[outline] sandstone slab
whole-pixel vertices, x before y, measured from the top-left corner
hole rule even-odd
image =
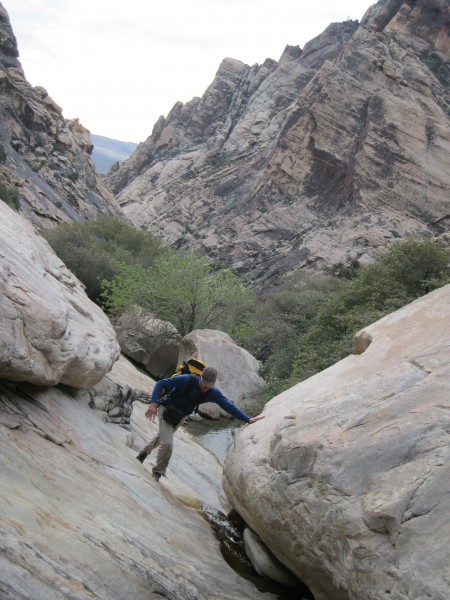
[[[157,427],[144,418],[145,405],[138,403],[133,415],[131,431],[103,421],[101,413],[88,407],[88,396],[84,391],[38,388],[30,384],[3,383],[0,387],[0,468],[3,476],[0,491],[0,540],[0,597],[5,598],[43,600],[134,600],[165,598],[191,600],[273,599],[275,594],[263,594],[234,571],[223,559],[219,546],[200,510],[207,505],[222,512],[228,508],[220,484],[221,467],[213,455],[194,442],[185,431],[178,432],[168,477],[158,484],[151,476],[151,464],[141,465],[135,458],[137,450]],[[122,375],[133,371],[128,364],[121,371]],[[141,379],[142,375],[134,374],[131,379]]]
[[[45,241],[36,233],[31,224],[0,201],[0,377],[14,381],[27,381],[35,384],[49,386],[61,383],[78,388],[86,388],[96,383],[110,370],[120,353],[115,333],[106,315],[86,295],[82,285],[64,265]]]
[[[365,343],[355,345],[361,354],[353,355],[274,398],[266,407],[264,420],[240,431],[225,463],[224,487],[230,502],[279,559],[309,587],[317,600],[377,600],[388,597],[397,600],[428,598],[447,600],[449,595],[450,567],[450,530],[448,526],[450,485],[450,285],[419,299],[360,332]]]

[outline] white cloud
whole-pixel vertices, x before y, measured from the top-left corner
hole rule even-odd
[[[151,133],[151,128],[161,114],[167,115],[176,101],[184,102],[201,95],[212,80],[222,59],[230,56],[249,64],[261,63],[267,58],[279,58],[286,44],[301,46],[324,30],[330,22],[361,18],[372,2],[360,0],[317,0],[313,3],[300,0],[129,0],[115,3],[110,0],[4,0],[18,43],[21,62],[28,80],[34,85],[43,85],[62,108],[67,118],[76,117],[94,133],[127,141],[141,141]]]

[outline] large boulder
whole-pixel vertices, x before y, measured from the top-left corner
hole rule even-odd
[[[450,289],[450,284],[421,298],[358,333],[355,347],[360,354],[354,354],[276,397],[265,408],[265,420],[240,430],[225,463],[224,488],[231,503],[283,564],[309,586],[316,600],[378,600],[382,598],[447,600],[449,596],[450,566],[450,530],[448,525],[450,488]]]
[[[119,348],[115,333],[106,316],[86,295],[82,285],[65,266],[49,246],[35,231],[32,225],[0,201],[0,378],[16,381],[25,381],[39,385],[52,386],[61,383],[78,388],[86,388],[98,382],[111,368],[119,355]]]
[[[218,375],[217,386],[230,401],[245,409],[245,405],[251,398],[257,388],[264,382],[258,374],[260,364],[250,353],[236,344],[228,334],[215,330],[204,329],[194,331],[185,336],[180,342],[179,359],[180,363],[192,357],[196,357],[206,362],[211,366],[217,369]],[[201,407],[201,412],[212,418],[218,419],[223,413],[216,404],[207,403]]]
[[[170,323],[156,318],[149,314],[139,307],[135,307],[133,310],[121,316],[114,324],[120,346],[123,353],[146,370],[151,376],[157,379],[168,377],[173,374],[177,366],[178,348],[181,337],[174,326]]]

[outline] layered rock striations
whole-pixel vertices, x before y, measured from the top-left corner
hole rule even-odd
[[[138,226],[146,227],[176,246],[192,245],[221,263],[229,264],[253,281],[271,283],[293,270],[301,268],[315,269],[356,258],[369,263],[376,249],[415,232],[446,236],[450,221],[450,172],[448,159],[450,148],[449,55],[449,9],[446,0],[382,0],[368,10],[361,23],[351,21],[332,25],[303,48],[287,47],[280,60],[250,67],[233,59],[225,59],[205,95],[186,104],[177,103],[167,118],[160,118],[150,136],[110,179],[126,215]]]
[[[112,194],[97,175],[91,157],[93,147],[88,131],[76,120],[68,120],[63,117],[61,108],[51,99],[44,88],[31,86],[26,79],[18,58],[19,54],[15,37],[5,8],[0,3],[0,167],[1,199],[5,188],[16,195],[23,213],[39,228],[46,228],[58,223],[95,217],[99,214],[110,214],[123,215]]]
[[[238,433],[224,468],[224,487],[230,502],[282,563],[309,586],[316,600],[378,600],[382,598],[447,600],[449,596],[450,566],[450,530],[448,524],[450,489],[450,289],[448,285],[419,299],[361,331],[355,339],[355,354],[276,397],[265,407],[265,420]]]

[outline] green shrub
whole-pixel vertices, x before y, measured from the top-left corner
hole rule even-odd
[[[324,304],[320,307],[307,332],[298,339],[299,348],[294,363],[293,375],[299,380],[303,380],[333,364],[351,353],[353,336],[359,330],[407,304],[416,298],[450,282],[449,261],[449,251],[433,239],[414,237],[395,243],[380,254],[376,263],[359,269],[354,279],[346,281],[342,288],[332,293]]]
[[[1,143],[0,145],[0,164],[6,164],[7,154],[3,145]]]
[[[280,289],[268,293],[253,310],[250,320],[238,329],[242,334],[238,341],[262,362],[261,374],[267,383],[256,391],[250,408],[251,414],[257,414],[268,400],[297,383],[325,369],[351,353],[353,336],[359,330],[407,304],[416,298],[450,282],[449,261],[449,250],[431,238],[412,237],[390,246],[379,254],[374,264],[363,267],[354,262],[346,264],[337,264],[327,270],[328,276],[312,275],[301,275]]]
[[[269,292],[260,301],[258,305],[252,308],[252,327],[245,331],[245,335],[231,335],[234,339],[252,353],[256,358],[262,362],[261,376],[267,380],[277,380],[291,377],[294,358],[297,352],[299,336],[307,331],[319,308],[327,299],[331,291],[343,285],[340,281],[330,276],[302,274],[284,284],[281,288]]]
[[[102,280],[110,281],[121,272],[121,264],[140,264],[146,266],[150,265],[162,252],[162,246],[159,240],[149,233],[135,228],[124,221],[113,217],[103,216],[94,220],[60,225],[50,230],[46,230],[43,234],[56,253],[66,265],[82,282],[85,286],[87,295],[94,301],[98,303],[102,289],[101,284]]]
[[[10,187],[0,182],[0,199],[9,206],[13,209],[17,211],[20,209],[20,203],[18,189]]]
[[[422,53],[422,59],[437,78],[443,86],[447,88],[450,84],[450,67],[447,61],[438,54],[432,51],[427,50]]]
[[[251,294],[238,277],[226,269],[215,269],[206,258],[198,255],[191,249],[184,253],[173,251],[167,251],[155,261],[153,267],[147,268],[139,264],[123,264],[121,273],[111,281],[104,282],[104,304],[107,309],[119,314],[127,311],[137,304],[158,318],[171,322],[183,336],[195,329],[219,327],[229,312],[235,309],[236,305],[246,308],[251,302]]]

